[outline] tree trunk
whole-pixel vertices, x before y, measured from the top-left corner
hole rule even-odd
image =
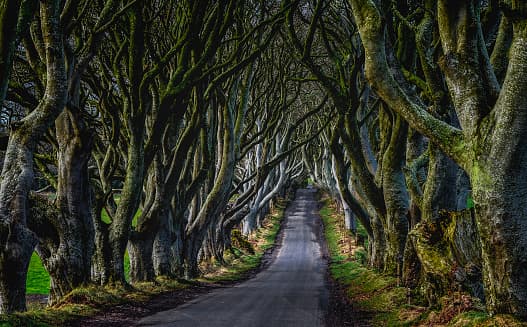
[[[515,163],[507,167],[495,165],[492,173],[484,171],[471,173],[477,225],[482,247],[483,270],[486,299],[489,311],[494,313],[507,312],[527,319],[527,232],[527,198],[524,192],[527,179],[526,150],[520,160],[523,165]]]
[[[406,239],[408,231],[408,198],[404,184],[404,177],[401,171],[395,172],[383,176],[383,187],[387,210],[386,221],[386,228],[385,232],[386,238],[386,249],[384,271],[390,274],[401,276]]]
[[[211,227],[209,231],[209,239],[211,243],[211,249],[212,255],[215,261],[220,264],[224,265],[225,263],[224,256],[223,258],[225,247],[225,231],[222,224],[223,220],[220,218],[219,222]]]
[[[184,265],[183,263],[184,277],[186,279],[192,279],[197,277],[201,274],[198,265],[198,254],[200,249],[203,242],[203,236],[199,237],[198,235],[194,235],[191,239],[187,239],[184,245]]]
[[[407,123],[398,115],[386,109],[381,111],[382,125],[384,132],[385,140],[388,144],[385,149],[380,166],[382,178],[382,187],[386,210],[385,226],[386,244],[385,262],[384,269],[387,273],[400,277],[402,276],[402,270],[404,254],[404,249],[409,228],[408,215],[409,217],[409,197],[402,168],[405,162],[406,145],[407,135]]]
[[[421,211],[423,220],[438,219],[440,210],[454,211],[457,207],[457,178],[459,167],[439,149],[434,144],[429,144],[429,154],[430,154],[427,178],[424,191]]]
[[[483,300],[481,272],[481,249],[478,235],[472,214],[469,210],[459,212],[449,212],[443,211],[435,220],[425,220],[419,223],[409,234],[409,250],[405,254],[409,257],[416,255],[420,264],[417,266],[405,265],[405,281],[408,286],[416,286],[415,277],[410,274],[417,269],[422,269],[420,284],[423,285],[419,288],[428,300],[430,305],[436,305],[441,297],[461,289]]]
[[[110,276],[110,271],[109,271],[111,259],[111,254],[109,240],[109,225],[104,222],[99,218],[94,218],[95,234],[95,244],[94,253],[92,258],[91,277],[92,281],[99,285],[103,285],[108,284]],[[101,211],[95,211],[94,217],[100,217]]]
[[[142,233],[132,232],[128,245],[128,252],[130,259],[130,281],[134,283],[139,282],[155,281],[155,275],[153,259],[153,248],[155,233]]]
[[[167,215],[162,210],[167,208],[169,201],[166,197],[165,192],[164,176],[160,162],[160,158],[156,157],[153,162],[148,172],[145,188],[146,198],[144,201],[142,213],[137,219],[137,223],[130,235],[128,243],[128,252],[130,259],[130,278],[131,282],[139,282],[154,281],[155,277],[153,254],[154,242],[159,229],[160,218]]]
[[[383,225],[379,218],[375,216],[371,216],[371,224],[373,237],[369,237],[369,262],[372,267],[380,271],[384,269],[385,258],[386,244],[386,238]]]
[[[67,92],[64,55],[62,39],[62,32],[59,21],[60,5],[59,1],[40,2],[40,19],[46,53],[46,88],[43,98],[36,109],[23,119],[12,125],[12,130],[5,156],[0,185],[0,313],[7,313],[15,311],[22,311],[26,309],[25,298],[26,277],[30,258],[37,241],[33,233],[27,227],[27,221],[29,210],[27,206],[29,192],[33,182],[33,154],[38,140],[52,124],[66,104]]]
[[[153,247],[153,255],[152,253],[155,276],[160,276],[173,277],[177,276],[177,272],[178,258],[174,257],[173,244],[176,240],[176,234],[174,228],[174,219],[170,213],[170,210],[164,210],[162,215],[159,218],[159,227],[156,234]]]
[[[128,150],[127,166],[124,184],[118,206],[113,218],[112,222],[108,225],[101,221],[96,229],[96,241],[100,241],[107,242],[106,246],[101,246],[101,243],[96,245],[96,254],[97,262],[95,275],[104,277],[98,280],[104,284],[127,285],[124,269],[124,257],[130,234],[132,221],[138,209],[143,183],[143,169],[144,163],[143,134],[136,133],[131,135],[130,144]],[[100,233],[107,233],[107,235],[97,235]]]
[[[58,160],[58,177],[56,205],[57,209],[56,221],[53,222],[58,238],[55,243],[43,241],[38,245],[37,250],[47,271],[50,275],[51,285],[48,302],[51,306],[57,303],[74,288],[87,284],[90,280],[92,255],[94,247],[94,233],[93,220],[91,214],[91,196],[88,171],[88,163],[91,151],[91,135],[82,122],[81,114],[74,109],[67,109],[59,117],[56,122],[57,140],[59,145]]]

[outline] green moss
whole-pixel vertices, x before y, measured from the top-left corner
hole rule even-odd
[[[469,311],[455,317],[451,323],[451,325],[459,325],[461,324],[466,327],[477,326],[489,319],[489,317],[485,312],[473,311]]]
[[[363,264],[365,264],[367,261],[367,253],[365,249],[366,248],[360,248],[355,251],[355,260],[360,263]]]
[[[124,260],[124,265],[125,277],[127,281],[129,281],[130,271],[130,259],[127,250],[125,251]]]
[[[345,242],[340,242],[340,235],[344,235],[344,231],[340,230],[342,224],[338,223],[344,218],[335,213],[328,199],[324,199],[320,214],[324,224],[325,236],[331,257],[330,270],[332,278],[347,288],[348,295],[355,309],[373,315],[372,322],[374,326],[409,326],[419,319],[420,313],[410,314],[406,317],[401,317],[401,312],[407,303],[406,292],[404,288],[396,287],[397,282],[395,278],[384,275],[364,265],[366,254],[365,248],[358,248],[353,256],[345,251]],[[366,233],[363,227],[359,225],[358,233],[366,237]]]
[[[449,326],[456,327],[513,327],[527,327],[527,322],[521,322],[516,318],[511,315],[502,315],[504,314],[496,315],[491,317],[487,313],[478,311],[468,311],[456,316],[449,324]]]
[[[343,235],[343,231],[339,230],[342,225],[338,223],[343,218],[336,214],[334,210],[330,207],[330,202],[327,198],[323,203],[320,213],[324,224],[325,235],[331,257],[330,266],[331,277],[347,288],[347,292],[356,309],[369,312],[376,313],[373,320],[377,324],[381,326],[392,326],[385,324],[397,314],[395,309],[406,302],[405,289],[395,287],[396,279],[379,273],[367,267],[363,264],[366,253],[363,247],[351,257],[350,254],[346,254],[339,235]],[[357,232],[366,235],[364,228],[360,225]],[[357,257],[362,258],[357,261]]]

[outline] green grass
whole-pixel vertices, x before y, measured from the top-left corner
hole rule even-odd
[[[342,230],[341,216],[335,213],[335,209],[331,207],[331,201],[326,198],[320,211],[320,214],[323,220],[325,231],[325,235],[329,250],[331,259],[330,264],[330,271],[333,279],[341,284],[346,286],[348,294],[356,306],[356,309],[367,312],[380,313],[375,315],[374,322],[379,324],[379,326],[392,326],[391,322],[393,319],[392,314],[395,308],[404,303],[405,297],[405,293],[404,289],[395,287],[396,279],[392,277],[381,274],[361,264],[361,260],[357,260],[358,253],[363,256],[365,253],[364,249],[356,249],[353,255],[345,250],[347,242],[341,242],[342,235],[348,235],[347,232]],[[363,227],[359,225],[358,232],[366,239],[366,233]],[[381,289],[386,291],[379,292]]]
[[[49,275],[44,268],[40,259],[36,253],[33,253],[30,262],[26,283],[27,285],[26,294],[49,294],[49,286],[50,280]]]
[[[103,208],[101,215],[101,220],[106,223],[111,223],[111,219],[106,210]],[[134,216],[132,221],[132,225],[134,228],[137,224],[137,219],[141,216],[142,212],[141,210],[138,210]]]
[[[345,287],[355,310],[366,312],[372,316],[372,326],[398,326],[434,326],[477,327],[526,327],[527,323],[523,323],[508,315],[498,315],[491,317],[486,312],[476,311],[470,311],[459,314],[454,313],[449,323],[439,323],[441,312],[432,311],[416,304],[413,298],[408,299],[405,287],[397,287],[397,280],[376,271],[362,264],[357,256],[366,255],[365,249],[359,249],[353,256],[346,251],[347,242],[342,242],[342,237],[349,237],[342,224],[343,217],[336,212],[329,198],[324,197],[320,214],[324,223],[325,235],[330,255],[330,270],[332,278]],[[357,232],[366,236],[364,230],[360,225]]]

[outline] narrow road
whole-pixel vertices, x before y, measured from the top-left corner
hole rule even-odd
[[[276,258],[267,269],[261,272],[252,279],[229,288],[219,289],[176,308],[149,316],[139,321],[139,326],[171,326],[192,327],[205,326],[209,327],[230,326],[251,327],[264,326],[268,327],[295,326],[323,326],[325,310],[328,299],[328,293],[324,276],[326,263],[322,257],[319,242],[317,212],[314,189],[302,189],[297,191],[296,198],[286,210],[286,222],[283,243]]]

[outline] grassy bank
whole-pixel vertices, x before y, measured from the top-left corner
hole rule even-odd
[[[60,326],[83,317],[94,316],[112,306],[135,302],[144,302],[166,292],[174,292],[174,296],[195,284],[191,282],[161,279],[154,283],[143,283],[133,285],[133,289],[102,287],[93,286],[76,290],[71,293],[61,305],[51,308],[47,308],[42,304],[30,303],[28,312],[0,316],[0,327],[11,326]],[[245,278],[253,271],[258,268],[266,251],[274,246],[287,203],[287,200],[278,200],[272,211],[267,217],[262,228],[249,238],[236,238],[233,243],[241,248],[234,247],[233,252],[225,255],[226,265],[210,264],[201,268],[206,272],[204,276],[196,280],[207,285],[232,282]],[[31,261],[33,265],[32,284],[37,285],[33,291],[46,288],[49,278],[38,261],[38,256]]]
[[[527,326],[527,324],[519,322],[510,316],[502,315],[491,317],[484,312],[471,310],[464,312],[462,299],[455,299],[455,295],[450,298],[445,298],[441,308],[435,309],[424,307],[416,297],[410,295],[406,288],[398,287],[397,279],[378,272],[364,265],[365,251],[364,246],[358,246],[353,238],[343,225],[343,216],[337,212],[332,200],[325,196],[321,200],[323,205],[320,212],[325,228],[325,235],[330,255],[330,270],[332,278],[345,288],[347,297],[353,305],[353,309],[365,316],[371,317],[372,326],[459,326],[484,327],[499,326],[508,327]],[[359,228],[358,232],[366,239],[366,234],[363,228]]]

